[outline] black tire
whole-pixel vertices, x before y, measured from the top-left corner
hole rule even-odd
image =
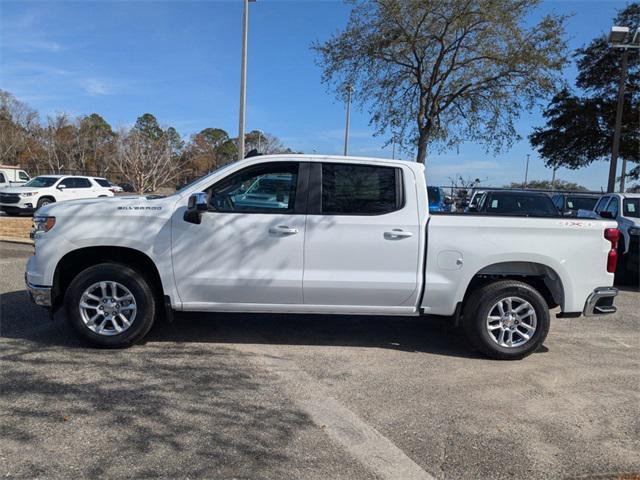
[[[64,301],[67,319],[71,326],[84,338],[95,345],[108,348],[123,348],[131,346],[144,338],[153,325],[158,309],[156,297],[150,283],[142,274],[123,264],[111,263],[103,263],[88,268],[77,275],[70,284],[66,292]],[[93,332],[83,321],[79,306],[83,294],[87,288],[96,283],[104,281],[114,281],[126,287],[134,297],[137,308],[136,315],[128,328],[121,333],[108,336]]]
[[[617,250],[618,258],[616,267],[615,278],[615,283],[619,285],[628,285],[633,283],[633,274],[629,270],[628,266],[630,262],[629,255],[624,253],[625,247],[624,238],[621,233],[621,237],[619,241]]]
[[[550,327],[550,316],[548,306],[545,300],[539,292],[529,284],[520,281],[510,280],[503,280],[485,285],[471,294],[464,307],[463,324],[466,336],[471,343],[478,351],[491,358],[503,360],[519,360],[538,350],[546,338]],[[492,309],[501,299],[508,297],[518,297],[529,303],[534,310],[537,318],[536,330],[528,341],[522,345],[514,347],[504,347],[492,338],[487,328],[487,319]]]
[[[43,206],[53,203],[55,203],[55,200],[49,197],[43,197],[38,200],[36,210],[41,208]]]

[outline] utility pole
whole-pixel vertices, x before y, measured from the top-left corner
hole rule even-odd
[[[244,159],[245,143],[244,133],[245,129],[245,114],[246,92],[246,80],[247,58],[248,23],[248,14],[249,16],[248,5],[249,1],[255,2],[256,0],[244,0],[243,27],[242,53],[241,62],[241,73],[240,96],[239,126],[238,141],[238,159],[240,160]]]
[[[619,149],[621,133],[621,126],[623,110],[625,85],[627,72],[628,58],[628,50],[625,50],[622,55],[622,62],[618,90],[618,95],[613,144],[610,165],[607,193],[612,193],[615,189],[615,181],[617,169],[617,161],[619,153]],[[626,165],[626,160],[623,158],[623,163],[620,184],[620,191],[624,193],[624,184]]]
[[[528,176],[528,172],[529,164],[530,154],[527,154],[526,157],[526,163],[525,172],[524,183],[523,188],[526,189],[527,187]]]
[[[628,63],[628,53],[629,49],[640,50],[640,27],[633,34],[627,26],[613,26],[611,29],[609,36],[609,42],[613,48],[618,48],[623,49],[621,61],[621,70],[618,88],[618,95],[614,135],[608,180],[607,193],[612,193],[615,189],[615,181],[617,169],[617,161],[619,153],[622,117],[623,113],[625,84],[627,75]],[[625,187],[626,165],[626,158],[623,157],[620,185],[620,191],[624,192]]]
[[[355,90],[351,84],[347,84],[346,88],[347,92],[347,97],[346,120],[345,130],[344,147],[344,156],[347,156],[348,152],[348,140],[349,136],[350,118],[350,107],[352,92]]]

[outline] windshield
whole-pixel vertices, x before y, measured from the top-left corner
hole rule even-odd
[[[45,188],[54,185],[59,178],[55,177],[36,177],[31,180],[23,185],[22,187],[26,187]]]
[[[428,187],[427,186],[429,203],[439,203],[440,201],[440,189],[437,187]]]
[[[640,198],[628,198],[623,200],[623,216],[629,217],[640,218]]]
[[[189,182],[183,186],[171,195],[178,195],[180,194],[197,182],[203,179],[230,167],[234,165],[237,162],[232,162],[219,166],[213,170],[212,170],[207,174],[201,177],[199,177]]]
[[[598,197],[582,197],[568,196],[566,202],[566,208],[573,211],[584,210],[593,210],[597,201],[598,201]]]
[[[550,198],[544,195],[518,194],[510,194],[497,192],[492,194],[487,198],[485,211],[488,213],[501,214],[521,215],[544,216],[557,216],[558,213]]]

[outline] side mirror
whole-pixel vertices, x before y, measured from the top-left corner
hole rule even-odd
[[[208,204],[207,197],[206,193],[202,192],[198,192],[190,195],[188,202],[187,210],[185,211],[183,219],[187,222],[197,224],[201,224],[201,216],[203,212],[208,210]]]
[[[63,190],[67,187],[63,184],[61,184],[56,187],[59,190]]]
[[[478,212],[478,210],[476,206],[472,206],[468,207],[468,212],[475,213],[473,212]]]

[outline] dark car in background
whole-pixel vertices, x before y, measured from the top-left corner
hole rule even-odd
[[[451,198],[446,195],[444,191],[441,187],[432,186],[428,186],[427,190],[429,209],[429,213],[434,213],[451,212],[451,206],[452,202]]]
[[[468,212],[495,215],[505,215],[528,216],[549,217],[560,216],[560,213],[548,195],[544,193],[528,191],[511,191],[489,190],[483,193],[476,207],[470,207]]]
[[[575,193],[557,193],[552,196],[552,201],[561,214],[568,216],[577,216],[579,210],[593,210],[601,195],[599,194]]]

